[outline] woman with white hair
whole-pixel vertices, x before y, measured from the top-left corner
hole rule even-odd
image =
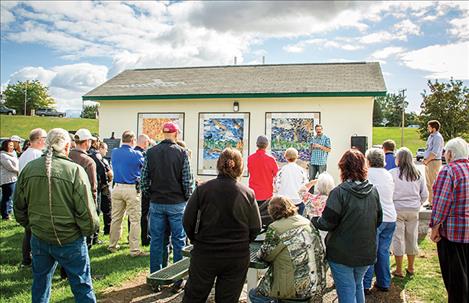
[[[426,187],[424,178],[418,170],[414,163],[411,151],[407,147],[402,147],[397,151],[396,158],[397,167],[389,171],[393,177],[394,183],[394,188],[393,199],[397,214],[396,228],[392,242],[393,250],[396,262],[396,269],[393,273],[394,276],[401,277],[405,277],[402,270],[403,254],[407,254],[408,266],[405,272],[409,275],[414,275],[414,265],[415,257],[418,252],[418,247],[417,243],[418,237],[419,211],[422,203],[426,201],[428,197],[428,191]]]
[[[31,245],[33,259],[32,266],[33,277],[32,294],[32,302],[49,302],[53,275],[58,263],[64,268],[68,276],[71,288],[77,302],[97,302],[92,286],[89,257],[85,237],[93,234],[99,228],[99,223],[89,181],[86,173],[83,168],[69,159],[68,155],[70,148],[70,137],[67,131],[56,127],[48,133],[46,141],[47,147],[46,155],[30,162],[22,171],[18,179],[14,202],[14,209],[16,220],[24,227],[29,226],[32,232]]]
[[[380,291],[388,291],[391,284],[390,261],[390,247],[396,225],[396,221],[397,215],[393,201],[394,183],[392,176],[385,167],[385,154],[383,150],[379,148],[372,148],[367,150],[366,155],[366,161],[368,165],[368,179],[378,190],[380,202],[383,212],[383,221],[377,229],[377,259],[376,263],[368,268],[364,278],[364,291],[366,295],[370,293],[373,274],[377,275],[374,287]]]
[[[327,199],[331,190],[335,187],[335,183],[333,178],[328,172],[324,172],[319,175],[317,179],[312,180],[301,187],[299,191],[299,194],[305,206],[304,216],[309,219],[311,219],[314,217],[320,217],[325,207]],[[325,238],[328,232],[320,230],[319,231],[323,245],[325,246]],[[316,192],[313,194],[309,192],[309,191],[312,186],[316,186]]]

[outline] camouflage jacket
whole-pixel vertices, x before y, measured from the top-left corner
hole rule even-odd
[[[318,231],[311,225],[310,221],[299,215],[295,215],[285,219],[277,220],[270,225],[266,233],[266,239],[258,253],[258,257],[270,263],[269,268],[265,276],[261,280],[257,290],[261,295],[270,297],[283,299],[304,298],[321,298],[326,285],[326,274],[327,266],[325,261],[324,250]]]

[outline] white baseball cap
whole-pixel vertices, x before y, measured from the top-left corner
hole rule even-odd
[[[19,136],[15,135],[13,135],[12,137],[11,135],[10,141],[19,142],[21,142],[21,138]]]
[[[77,132],[76,130],[75,136],[74,134],[76,140],[80,141],[91,140],[96,140],[96,138],[92,136],[91,132],[87,129],[83,129],[85,128],[81,129],[80,128]]]

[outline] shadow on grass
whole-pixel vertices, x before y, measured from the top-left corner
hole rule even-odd
[[[163,291],[157,293],[153,292],[149,286],[145,284],[141,284],[133,286],[124,288],[106,293],[102,295],[98,302],[103,303],[111,303],[124,302],[141,303],[160,302],[159,300],[166,302],[171,302],[178,297],[181,301],[184,293],[182,292],[175,294],[171,292],[169,288],[163,289]]]

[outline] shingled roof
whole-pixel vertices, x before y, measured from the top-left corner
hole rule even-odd
[[[340,96],[379,96],[385,94],[386,88],[379,63],[373,62],[355,62],[353,63],[292,64],[215,66],[201,67],[167,68],[141,69],[126,70],[84,95],[82,99],[95,101],[108,100],[157,99],[177,99],[186,98],[265,97]]]

